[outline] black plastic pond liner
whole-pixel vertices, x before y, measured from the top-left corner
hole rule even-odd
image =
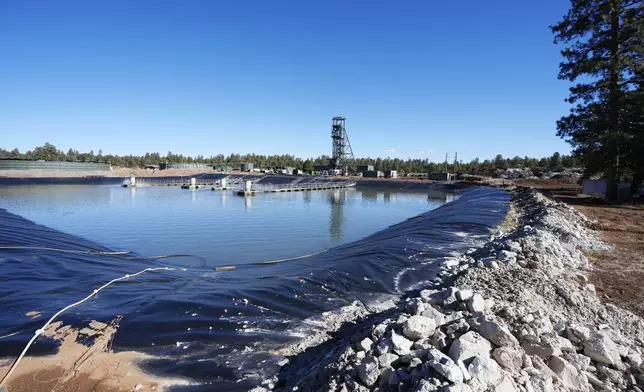
[[[124,316],[114,342],[114,350],[138,350],[164,358],[148,361],[143,365],[153,372],[189,378],[200,385],[177,388],[185,391],[218,390],[247,390],[258,381],[249,374],[264,377],[279,369],[276,358],[270,357],[270,350],[316,332],[316,324],[308,321],[328,311],[335,311],[356,301],[356,296],[368,304],[386,298],[397,298],[407,290],[418,287],[437,276],[437,268],[444,258],[482,244],[507,213],[508,194],[498,189],[476,188],[467,191],[458,199],[420,216],[414,217],[358,241],[309,257],[267,266],[242,265],[231,271],[216,272],[216,266],[208,263],[201,267],[183,270],[150,272],[110,287],[92,299],[60,317],[67,324],[82,326],[93,320],[109,322],[119,315]],[[0,336],[15,335],[0,339],[0,357],[15,356],[46,319],[62,308],[82,298],[107,281],[152,266],[185,266],[179,259],[148,261],[93,254],[69,254],[52,251],[0,250]],[[53,230],[0,209],[0,246],[48,247],[84,251],[111,251],[89,241]],[[54,352],[56,344],[40,338],[29,354]],[[32,319],[25,314],[37,310],[43,317]],[[230,265],[243,264],[244,260],[230,260]]]

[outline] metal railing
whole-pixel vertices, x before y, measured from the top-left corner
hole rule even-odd
[[[303,183],[275,184],[258,184],[251,189],[251,191],[260,192],[299,191],[329,189],[340,189],[355,186],[356,183],[352,181],[343,181],[341,182],[325,182]],[[242,191],[246,189],[242,187],[240,188],[236,188],[235,191]]]

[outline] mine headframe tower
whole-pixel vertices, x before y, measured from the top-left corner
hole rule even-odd
[[[330,164],[331,168],[337,170],[341,170],[343,175],[347,175],[349,172],[354,159],[353,153],[345,126],[346,118],[340,117],[334,117],[332,120],[332,132],[331,136],[332,140],[332,156]]]

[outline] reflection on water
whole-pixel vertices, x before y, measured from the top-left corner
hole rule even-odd
[[[395,201],[395,194],[390,191],[385,191],[384,194],[384,202],[385,204],[389,204],[391,201]]]
[[[361,195],[363,201],[376,202],[377,202],[379,193],[376,189],[366,188],[367,189],[363,189],[360,191]]]
[[[131,250],[146,255],[187,253],[199,255],[214,263],[243,263],[299,256],[359,239],[454,199],[456,195],[438,191],[402,191],[364,187],[323,191],[274,193],[243,197],[227,192],[204,190],[183,190],[176,187],[155,187],[127,188],[103,186],[55,186],[7,186],[0,188],[0,207],[44,225],[98,242],[117,250]]]
[[[338,241],[342,240],[343,207],[347,195],[348,189],[338,189],[332,191],[329,196],[329,201],[331,208],[331,213],[329,223],[329,232],[333,240]]]

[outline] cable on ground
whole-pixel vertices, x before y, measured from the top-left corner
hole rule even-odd
[[[340,282],[356,299],[358,299],[364,307],[368,313],[372,313],[372,311],[364,301],[342,280],[332,271],[329,268],[325,267],[321,267],[324,269],[328,272]]]
[[[227,271],[234,270],[240,266],[264,266],[277,264],[285,262],[295,261],[310,257],[324,253],[328,251],[328,248],[321,251],[292,258],[283,259],[268,261],[257,262],[234,265],[231,265],[215,267],[215,271]]]
[[[98,251],[90,250],[86,251],[61,249],[44,247],[20,246],[0,246],[0,250],[28,250],[51,251],[73,254],[82,254],[98,256],[105,256],[121,258],[126,260],[149,261],[156,261],[164,259],[186,257],[194,258],[199,260],[206,264],[207,260],[200,256],[188,254],[174,254],[144,257],[146,256],[139,257],[135,256],[129,257],[134,251],[118,251],[114,252],[106,251]],[[230,265],[215,267],[215,271],[227,271],[234,270],[240,266],[257,265],[255,266],[270,265],[299,260],[321,254],[327,252],[328,248],[321,251],[296,257],[276,260]]]

